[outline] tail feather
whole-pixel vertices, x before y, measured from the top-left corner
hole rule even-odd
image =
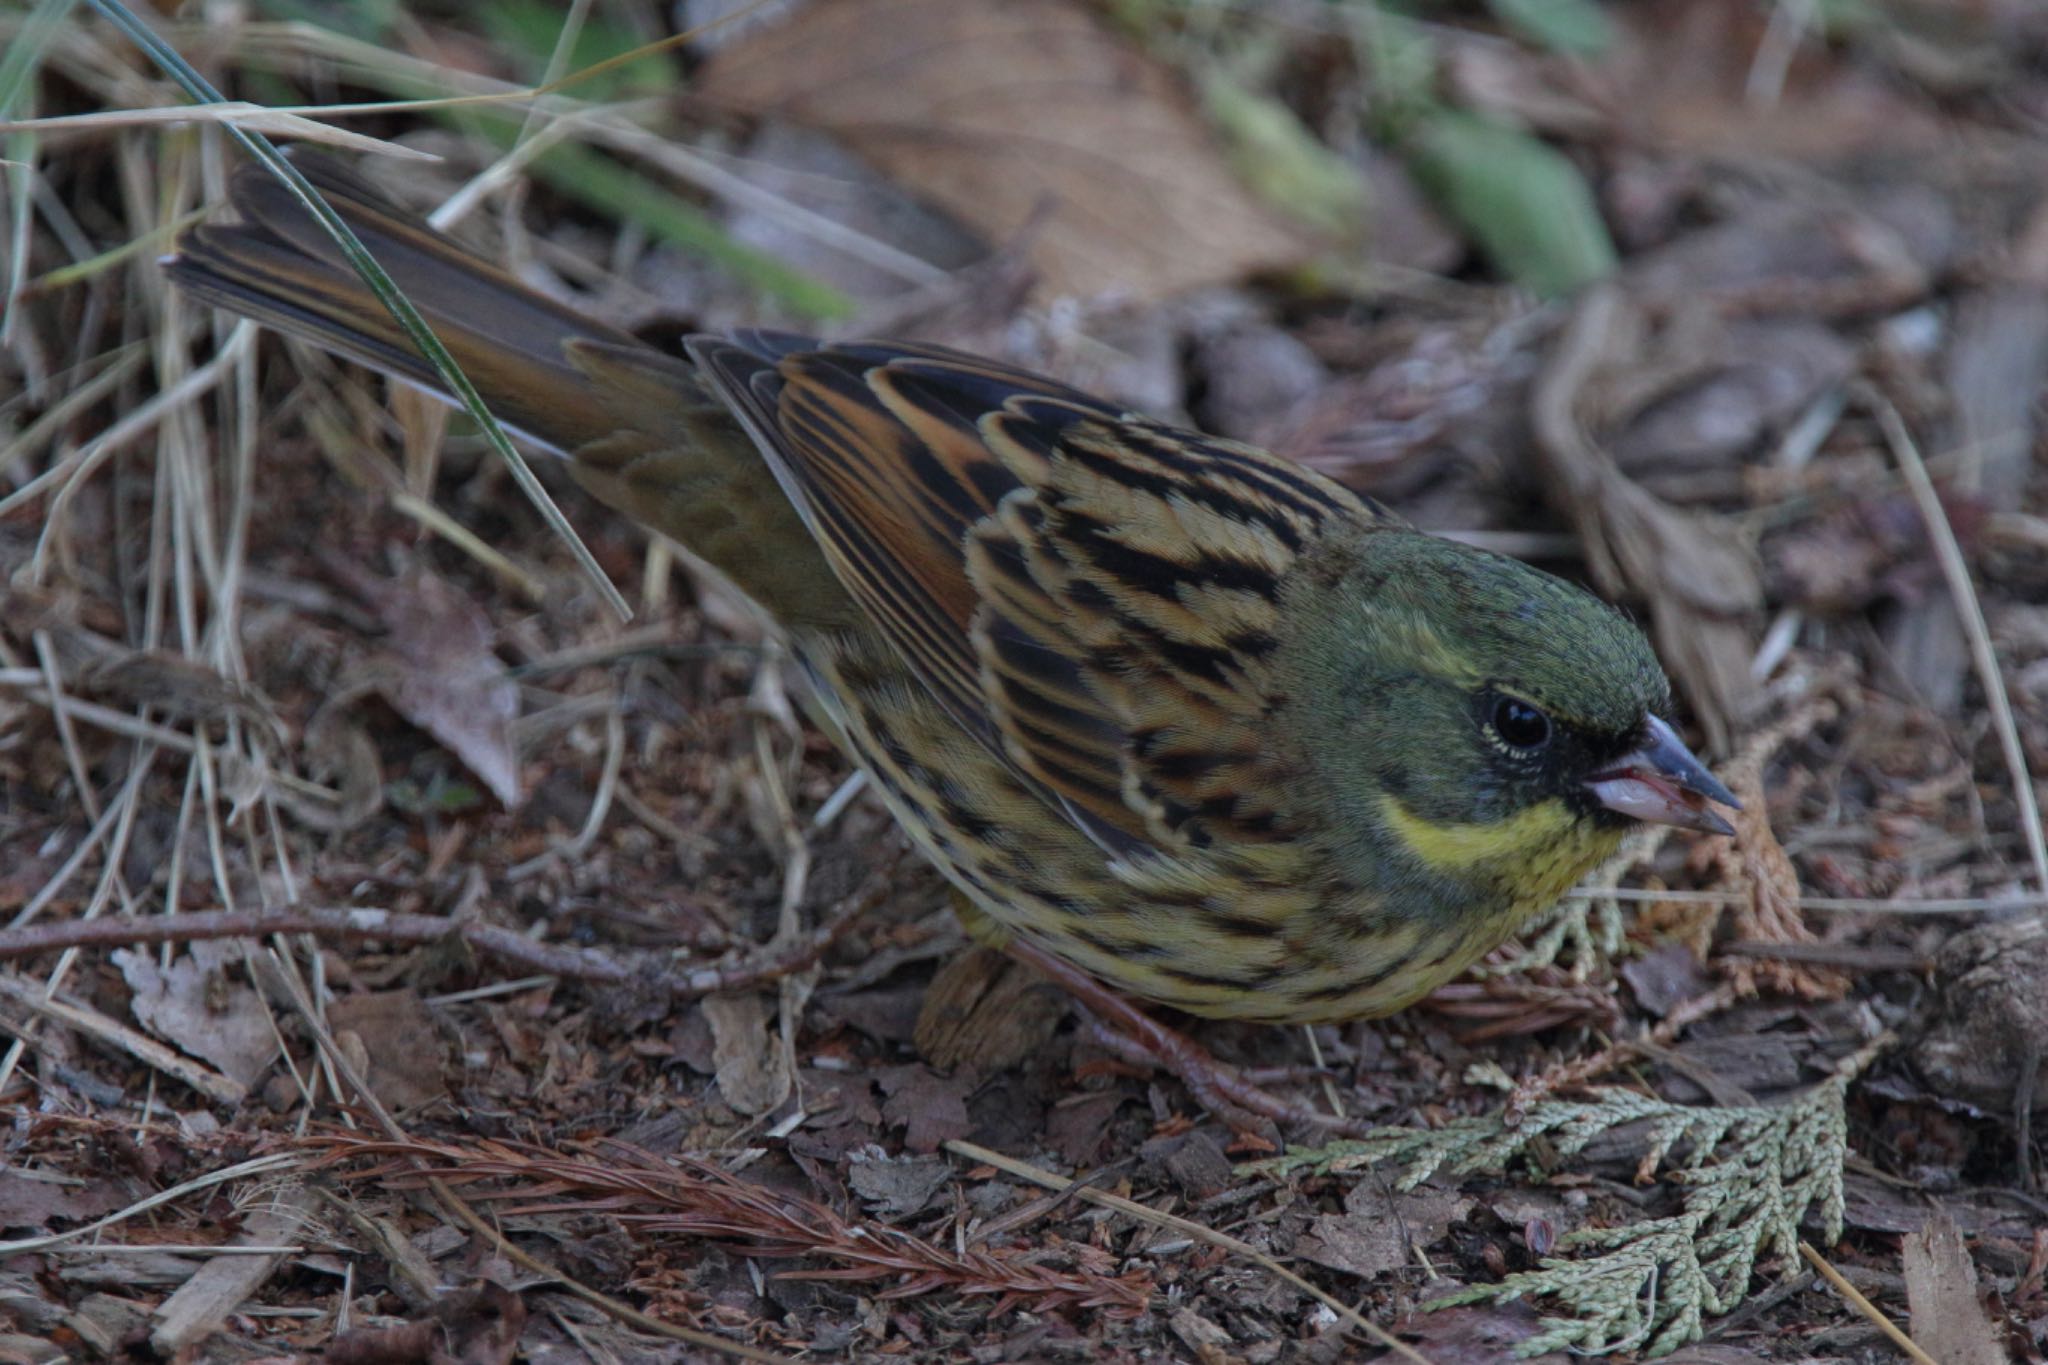
[[[679,396],[699,396],[690,368],[630,336],[541,295],[393,204],[353,172],[322,156],[301,156],[295,162],[419,311],[496,414],[524,432],[567,453],[620,431],[622,413],[578,362],[589,351],[613,352],[641,368],[663,371]],[[439,394],[447,387],[317,222],[286,186],[262,168],[248,165],[232,177],[230,198],[242,221],[201,226],[186,235],[164,267],[177,284],[195,296]]]
[[[340,163],[312,154],[294,160],[407,296],[500,420],[571,458],[570,471],[595,497],[684,545],[717,568],[787,625],[851,630],[861,619],[754,445],[689,364],[541,295],[389,201]],[[305,207],[263,167],[238,170],[230,187],[240,222],[203,225],[188,233],[164,265],[174,282],[194,296],[444,396],[443,382]]]

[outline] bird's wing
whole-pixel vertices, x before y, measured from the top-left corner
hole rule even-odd
[[[1037,374],[941,349],[878,343],[831,345],[760,333],[691,342],[691,353],[761,446],[843,582],[956,722],[1034,782],[1112,851],[1287,837],[1273,808],[1256,794],[1276,791],[1278,758],[1261,723],[1272,701],[1268,658],[1278,639],[1277,589],[1286,569],[1329,521],[1383,515],[1339,486],[1264,452],[1143,421]]]

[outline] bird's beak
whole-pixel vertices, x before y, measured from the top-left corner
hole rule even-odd
[[[1741,804],[1701,763],[1665,721],[1653,715],[1645,719],[1641,745],[1612,765],[1586,778],[1586,787],[1599,805],[1637,820],[1732,836],[1734,827],[1707,806],[1708,800],[1738,810]]]

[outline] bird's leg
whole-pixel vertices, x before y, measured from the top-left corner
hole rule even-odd
[[[1279,1098],[1252,1083],[1237,1069],[1219,1060],[1186,1035],[1163,1024],[1084,971],[1025,941],[1013,940],[1004,947],[1010,956],[1054,981],[1095,1017],[1097,1041],[1125,1061],[1161,1068],[1179,1077],[1202,1107],[1234,1128],[1257,1130],[1259,1118],[1279,1123],[1311,1124],[1344,1135],[1356,1135],[1365,1125]]]

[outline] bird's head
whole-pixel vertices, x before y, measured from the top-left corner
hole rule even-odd
[[[1464,883],[1501,882],[1541,865],[1555,895],[1612,850],[1630,823],[1644,821],[1720,833],[1733,832],[1708,803],[1735,805],[1734,798],[1689,751],[1669,724],[1670,688],[1647,639],[1622,613],[1577,586],[1503,556],[1405,529],[1375,529],[1306,566],[1290,589],[1302,598],[1289,614],[1299,633],[1290,655],[1301,670],[1287,692],[1306,711],[1306,763],[1319,774],[1319,799],[1339,802],[1380,847],[1361,851],[1384,877],[1400,865]]]

